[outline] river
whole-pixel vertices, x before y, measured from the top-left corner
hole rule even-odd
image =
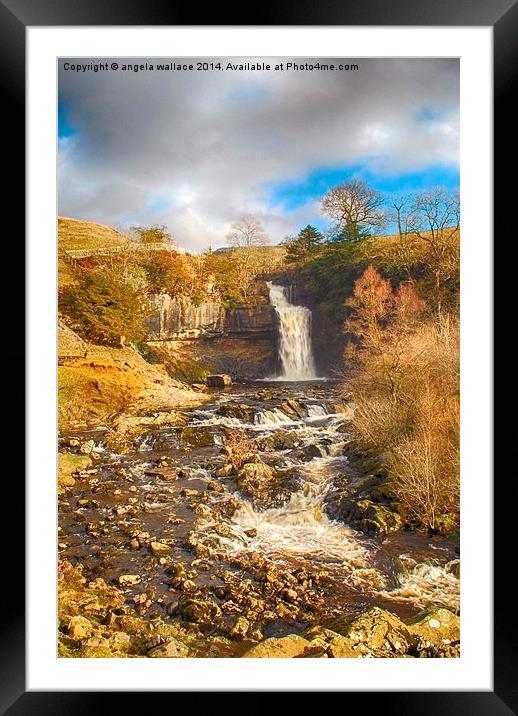
[[[221,620],[211,628],[224,630],[228,620],[241,612],[267,635],[283,634],[343,613],[357,613],[374,603],[405,618],[432,604],[459,609],[459,581],[449,568],[457,556],[453,541],[402,530],[383,535],[366,534],[331,516],[343,490],[361,478],[347,454],[350,415],[344,408],[338,385],[330,381],[291,383],[276,382],[235,386],[213,394],[210,404],[183,411],[185,428],[159,428],[136,437],[128,454],[120,454],[106,448],[104,429],[61,436],[63,445],[73,437],[94,442],[94,466],[79,477],[73,491],[59,497],[59,556],[82,565],[89,580],[98,576],[115,584],[123,574],[139,575],[140,583],[125,588],[128,600],[143,616],[164,615],[180,619],[187,595],[213,601],[222,611]],[[233,436],[253,447],[256,458],[275,469],[281,490],[254,496],[239,487],[235,473],[225,474],[225,446]],[[281,594],[275,583],[269,588],[268,568],[288,577]],[[239,603],[240,584],[244,592],[256,593],[260,608]],[[297,599],[282,596],[288,590],[290,580],[303,586]]]

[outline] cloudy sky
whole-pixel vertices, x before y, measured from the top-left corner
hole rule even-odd
[[[182,247],[195,251],[223,246],[231,224],[247,212],[260,218],[274,243],[309,223],[323,229],[328,224],[319,212],[319,200],[328,188],[350,177],[360,177],[388,195],[440,185],[453,188],[459,184],[459,65],[456,59],[345,59],[360,66],[358,71],[184,71],[124,72],[120,68],[124,63],[144,63],[146,59],[120,58],[118,71],[76,72],[64,69],[64,63],[104,61],[81,58],[59,61],[59,214],[116,226],[165,224]],[[274,66],[283,59],[259,59]],[[345,61],[328,59],[320,61],[337,64]],[[197,62],[196,58],[182,59],[175,62]],[[228,59],[216,58],[223,67]],[[148,58],[155,66],[161,60]]]

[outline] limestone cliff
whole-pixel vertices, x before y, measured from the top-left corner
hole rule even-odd
[[[192,339],[204,336],[215,336],[241,334],[260,334],[275,332],[275,322],[274,311],[270,305],[262,304],[255,306],[240,306],[226,309],[216,301],[210,301],[196,304],[187,299],[175,298],[162,294],[153,297],[151,302],[156,311],[147,319],[148,333],[148,340],[153,341]]]

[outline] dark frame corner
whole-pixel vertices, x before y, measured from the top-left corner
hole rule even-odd
[[[365,0],[361,2],[336,3],[326,0],[316,5],[307,0],[292,4],[284,0],[277,2],[274,8],[254,2],[254,22],[247,22],[244,15],[220,4],[204,9],[204,23],[196,22],[200,15],[196,7],[151,0],[111,0],[110,4],[95,0],[0,0],[0,54],[2,71],[4,119],[7,123],[5,136],[10,145],[25,147],[25,30],[27,26],[112,25],[317,25],[492,26],[494,33],[494,136],[501,141],[495,152],[495,216],[504,222],[505,207],[514,205],[514,184],[504,171],[504,160],[508,167],[516,132],[512,93],[518,59],[518,3],[514,0],[455,0],[433,3],[422,0]],[[505,716],[518,712],[518,691],[516,685],[516,653],[511,646],[509,628],[514,626],[504,601],[503,575],[509,574],[505,547],[515,541],[510,520],[499,521],[495,542],[495,603],[501,607],[494,610],[494,692],[364,693],[347,695],[347,708],[351,709],[351,696],[358,696],[372,708],[379,708],[385,713],[412,714],[446,716],[450,714]],[[84,693],[27,692],[25,684],[25,606],[10,604],[2,634],[2,665],[0,679],[0,712],[16,716],[23,714],[78,715],[120,707],[121,694],[92,692]],[[21,234],[20,216],[24,216],[25,175],[19,149],[9,175],[9,211],[5,212],[9,233],[3,235],[13,237]],[[4,572],[15,585],[25,581],[24,566],[17,543],[16,550],[7,550]],[[21,523],[24,519],[24,490],[18,461],[15,473],[22,491],[10,502]],[[17,365],[24,365],[20,343],[16,343],[14,359]],[[496,483],[495,506],[500,503],[503,488]],[[21,239],[17,245],[25,264],[24,247]],[[131,694],[134,704],[140,703],[140,695]]]

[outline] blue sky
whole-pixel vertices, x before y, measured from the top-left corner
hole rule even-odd
[[[368,60],[359,60],[360,71],[352,73],[163,73],[67,73],[60,67],[58,117],[59,151],[59,213],[115,226],[165,224],[183,247],[196,251],[224,245],[231,225],[247,212],[261,220],[274,243],[309,223],[325,230],[327,222],[320,212],[319,201],[329,188],[349,178],[361,178],[387,196],[442,186],[452,190],[459,186],[459,69],[458,60]]]
[[[318,168],[303,177],[283,182],[275,182],[265,187],[271,205],[281,204],[287,212],[293,211],[320,199],[329,189],[348,179],[362,179],[375,189],[383,193],[388,200],[395,195],[426,191],[438,186],[444,187],[449,190],[456,190],[459,186],[460,176],[458,167],[445,165],[424,167],[421,171],[408,173],[400,172],[390,175],[376,174],[361,164],[330,168]],[[326,222],[325,217],[319,217],[320,225],[324,226]]]
[[[73,126],[69,123],[68,114],[63,100],[58,100],[58,138],[61,139],[71,136],[74,132]]]

